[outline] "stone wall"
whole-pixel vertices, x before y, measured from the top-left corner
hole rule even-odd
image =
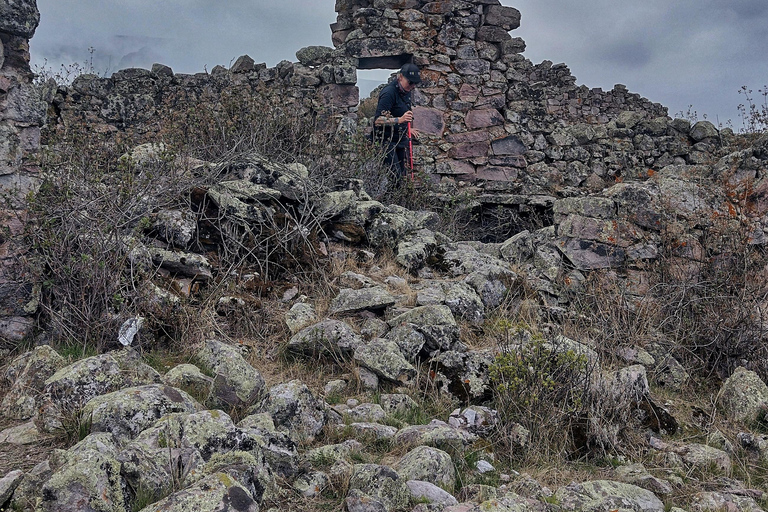
[[[117,71],[109,79],[91,75],[77,77],[70,87],[59,87],[52,103],[54,115],[49,118],[47,133],[54,133],[86,122],[92,131],[105,135],[122,133],[138,143],[155,140],[170,118],[205,105],[215,110],[226,108],[227,98],[238,95],[275,108],[286,108],[308,116],[319,116],[319,125],[329,130],[338,126],[341,118],[348,116],[357,109],[359,94],[356,84],[356,69],[352,60],[341,53],[328,48],[309,48],[296,52],[300,62],[283,61],[271,69],[264,64],[257,64],[247,55],[241,56],[229,70],[217,65],[208,73],[186,74],[174,73],[171,68],[157,63],[149,70],[134,68]]]
[[[13,263],[23,250],[12,244],[11,235],[21,233],[25,217],[23,209],[16,200],[35,187],[36,167],[29,161],[39,147],[40,129],[45,120],[46,106],[32,83],[32,75],[29,65],[29,39],[33,36],[40,19],[35,0],[0,0],[0,191],[2,198],[0,209],[0,338],[16,340],[26,335],[31,328],[31,320],[25,316],[25,306],[29,300],[29,288],[15,272]]]
[[[409,61],[420,66],[424,82],[414,95],[415,126],[423,134],[416,150],[417,167],[448,182],[482,183],[493,189],[529,194],[577,195],[612,185],[615,181],[672,163],[696,163],[689,157],[697,140],[689,138],[686,127],[671,124],[666,108],[632,93],[620,84],[608,92],[577,85],[567,66],[546,61],[535,65],[522,55],[526,43],[508,33],[520,25],[520,12],[495,0],[446,0],[432,3],[423,0],[337,0],[338,21],[331,26],[334,48],[312,47],[297,51],[298,62],[283,62],[272,68],[243,56],[228,70],[219,65],[210,72],[191,75],[174,74],[167,66],[155,65],[151,71],[132,69],[116,72],[111,78],[81,77],[69,88],[59,89],[50,126],[58,129],[83,120],[102,133],[125,132],[139,142],[153,139],[168,115],[206,103],[215,105],[231,91],[240,90],[274,105],[293,105],[305,114],[319,117],[324,128],[334,130],[344,118],[344,128],[371,122],[358,117],[357,69],[396,68]]]

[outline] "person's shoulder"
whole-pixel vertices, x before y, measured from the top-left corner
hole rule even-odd
[[[390,81],[390,82],[386,84],[386,86],[382,88],[379,94],[380,97],[385,95],[390,96],[395,94],[396,92],[395,83],[394,81]]]

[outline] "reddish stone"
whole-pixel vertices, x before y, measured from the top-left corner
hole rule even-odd
[[[504,125],[504,119],[498,111],[494,109],[479,109],[468,112],[465,119],[465,123],[468,128],[472,130],[477,129],[484,128],[496,125]]]
[[[449,157],[460,159],[484,156],[490,151],[490,143],[486,141],[484,142],[468,143],[458,144],[449,150]]]
[[[476,142],[485,141],[489,140],[489,136],[488,132],[484,130],[479,131],[467,132],[452,134],[445,136],[446,140],[451,143],[461,143]]]
[[[487,166],[478,169],[477,171],[476,178],[481,180],[498,181],[511,181],[517,179],[519,173],[517,169],[510,167],[503,167]]]
[[[413,125],[415,129],[422,133],[432,135],[441,136],[445,128],[445,123],[443,117],[443,113],[439,110],[425,107],[415,106],[413,108],[414,118]]]
[[[471,102],[476,101],[480,93],[480,89],[477,86],[465,83],[461,87],[459,91],[459,97],[462,101]]]
[[[351,85],[345,85],[327,84],[319,88],[319,93],[325,105],[335,107],[353,107],[358,105],[359,101],[359,90],[357,86]]]

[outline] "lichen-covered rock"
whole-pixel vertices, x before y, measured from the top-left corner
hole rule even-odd
[[[715,467],[724,472],[730,471],[732,466],[731,458],[725,451],[709,446],[697,443],[687,444],[676,452],[680,455],[683,462],[689,467],[705,470],[708,468]]]
[[[394,394],[381,394],[379,398],[380,405],[385,413],[389,415],[404,415],[410,411],[416,410],[419,406],[410,396],[400,393]]]
[[[737,436],[737,440],[740,446],[750,453],[756,458],[768,463],[768,435],[764,434],[756,434],[741,432]]]
[[[203,256],[198,254],[178,251],[171,251],[155,247],[149,249],[151,259],[153,264],[162,268],[173,274],[191,278],[201,281],[207,281],[212,278],[212,272],[210,262]]]
[[[352,330],[348,324],[337,320],[326,320],[303,329],[290,338],[287,347],[288,351],[296,354],[312,356],[331,356],[350,357],[358,347],[364,345],[364,340]]]
[[[168,210],[161,210],[156,215],[153,224],[153,228],[157,233],[160,238],[175,247],[186,248],[191,242],[197,228],[197,224],[190,211]]]
[[[196,366],[191,364],[180,364],[169,370],[162,378],[163,381],[166,385],[180,389],[201,400],[207,399],[211,392],[213,385],[214,379],[202,373],[200,369]]]
[[[755,372],[739,367],[734,372],[725,382],[722,386],[719,394],[718,403],[726,415],[733,420],[750,423],[760,419],[765,415],[768,408],[768,387]]]
[[[23,354],[14,360],[6,371],[6,379],[13,384],[3,399],[0,412],[9,418],[20,420],[25,420],[30,418],[35,414],[38,403],[38,396],[43,390],[46,380],[65,365],[65,360],[49,346],[43,345]]]
[[[392,341],[396,343],[402,355],[409,361],[416,362],[426,341],[426,337],[411,324],[403,324],[395,327],[385,334],[384,338]]]
[[[418,446],[409,452],[393,465],[393,469],[402,477],[408,480],[419,480],[429,482],[451,491],[456,483],[455,467],[449,454],[441,450],[427,446]]]
[[[49,460],[45,460],[24,474],[24,478],[19,482],[14,492],[10,501],[10,506],[17,510],[35,510],[36,504],[41,501],[42,487],[48,480],[53,473]]]
[[[442,506],[450,506],[457,505],[458,501],[450,493],[430,482],[411,479],[406,481],[407,486],[413,499],[420,501],[425,501],[431,504],[436,504]]]
[[[83,409],[83,415],[91,422],[91,432],[110,432],[116,435],[133,438],[167,414],[198,411],[203,407],[186,393],[173,387],[157,384],[149,385],[124,389],[96,397],[88,402]]]
[[[41,433],[34,422],[30,421],[19,425],[6,428],[0,432],[0,444],[5,443],[17,445],[27,445],[36,444],[50,439],[52,435]]]
[[[368,288],[354,289],[346,288],[341,290],[337,296],[331,301],[330,314],[338,314],[351,313],[364,310],[381,311],[390,306],[395,304],[396,300],[387,290],[381,287],[366,287]]]
[[[544,512],[551,509],[546,503],[530,498],[523,497],[511,492],[507,492],[501,496],[483,502],[479,505],[478,509],[484,512]]]
[[[324,409],[320,401],[316,399],[307,386],[299,380],[294,380],[287,383],[278,385],[271,388],[266,399],[259,412],[266,412],[271,415],[277,428],[286,430],[292,438],[312,440],[321,432],[327,421]]]
[[[358,490],[382,503],[387,511],[392,511],[402,509],[409,503],[410,493],[404,480],[393,470],[386,466],[371,464],[356,464],[349,485],[349,491]]]
[[[427,425],[416,425],[404,428],[399,431],[395,437],[395,442],[399,445],[409,447],[413,447],[421,445],[431,446],[443,450],[460,450],[476,441],[479,437],[464,430],[457,429],[444,422],[437,420],[433,420]]]
[[[285,320],[292,334],[295,334],[308,325],[313,324],[317,322],[317,318],[315,310],[311,304],[302,302],[298,302],[292,306],[285,316]]]
[[[0,479],[0,504],[5,504],[9,499],[18,485],[20,484],[23,477],[23,472],[20,470],[15,470],[9,472]]]
[[[289,478],[297,472],[298,466],[298,453],[296,444],[286,433],[278,431],[275,427],[271,416],[265,412],[248,416],[239,422],[237,426],[252,437],[260,448],[269,467],[278,475],[284,478]]]
[[[248,490],[240,483],[225,473],[219,472],[211,475],[198,482],[194,485],[178,491],[163,499],[142,509],[141,512],[186,512],[194,510],[196,512],[219,512],[225,510],[236,510],[240,512],[259,512],[259,505],[251,496]]]
[[[472,350],[467,352],[447,351],[439,354],[432,358],[432,362],[435,364],[436,380],[441,387],[463,401],[474,401],[490,395],[490,376],[489,369],[494,360],[494,354],[491,350],[477,351]]]
[[[434,251],[438,244],[434,233],[427,229],[420,229],[415,232],[410,234],[397,244],[397,248],[395,261],[403,267],[412,272],[417,270],[424,266],[428,258]]]
[[[86,403],[93,398],[127,387],[160,382],[160,376],[154,370],[136,362],[137,353],[130,349],[125,351],[110,353],[83,359],[60,369],[46,381],[41,400],[41,404],[34,422],[42,432],[53,432],[62,428],[63,423],[79,412]]]
[[[574,484],[562,487],[555,492],[555,497],[558,501],[562,510],[567,511],[600,510],[618,509],[631,510],[638,512],[663,512],[665,508],[664,503],[652,492],[634,485],[606,480],[600,480]]]
[[[381,422],[385,419],[386,414],[380,405],[367,403],[350,408],[346,404],[335,406],[334,410],[341,414],[345,421],[354,422],[373,422],[371,423]]]
[[[232,478],[244,487],[255,502],[261,504],[265,497],[274,496],[277,491],[273,473],[270,468],[265,465],[263,458],[254,456],[254,451],[249,452],[234,450],[224,453],[214,453],[208,461],[197,470],[196,475],[187,478],[188,482],[192,484],[209,476],[218,473],[223,473]]]
[[[360,365],[370,370],[381,378],[391,382],[400,383],[408,383],[416,374],[416,370],[403,356],[395,342],[381,338],[377,338],[359,347],[354,354],[354,360]]]
[[[423,306],[414,308],[387,321],[392,328],[403,325],[410,325],[425,337],[425,348],[430,352],[436,353],[439,351],[452,350],[465,351],[466,347],[459,339],[459,330],[450,308],[444,305],[434,305],[430,306]]]
[[[39,23],[40,19],[40,13],[34,0],[23,0],[16,2],[4,2],[0,7],[0,32],[3,32],[28,39],[32,38]]]
[[[398,431],[398,429],[394,427],[377,423],[365,422],[356,422],[345,426],[341,426],[340,430],[354,438],[366,440],[374,439],[375,440],[380,440],[391,439],[395,437]]]
[[[351,489],[348,493],[344,501],[345,510],[349,512],[388,512],[388,510],[382,502],[368,495],[357,489]]]
[[[448,422],[450,426],[468,431],[479,436],[485,436],[491,433],[497,423],[498,415],[497,411],[484,406],[470,406],[463,410],[457,409],[450,414]]]
[[[218,405],[224,407],[247,407],[259,403],[264,397],[266,390],[266,384],[260,373],[244,359],[236,347],[214,340],[207,340],[197,355],[199,361],[206,366],[215,374],[212,393]]]
[[[49,512],[72,512],[86,510],[92,510],[102,512],[123,512],[126,508],[120,473],[122,465],[115,459],[114,446],[103,435],[89,436],[66,452],[60,452],[56,457],[54,472],[42,487],[42,498],[38,510]]]
[[[655,477],[648,472],[642,464],[636,463],[637,464],[624,465],[617,467],[614,472],[616,478],[624,482],[639,486],[652,492],[658,495],[668,495],[672,493],[673,489],[669,481]]]
[[[308,451],[303,457],[316,467],[321,467],[330,465],[340,460],[348,460],[352,451],[359,451],[363,449],[363,445],[359,442],[355,440],[347,440],[342,443],[322,446]]]
[[[306,498],[310,498],[318,496],[330,485],[330,478],[325,472],[319,471],[311,471],[300,475],[293,481],[293,488]]]
[[[764,511],[752,496],[726,492],[702,492],[694,494],[691,498],[691,502],[689,510],[693,512],[717,512],[727,510],[728,512],[732,510],[740,512],[759,512]]]

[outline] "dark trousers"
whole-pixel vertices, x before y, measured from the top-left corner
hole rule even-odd
[[[389,144],[387,150],[384,161],[388,166],[390,168],[396,182],[402,182],[406,175],[406,167],[408,159],[407,152],[407,148],[398,146],[397,144]]]

